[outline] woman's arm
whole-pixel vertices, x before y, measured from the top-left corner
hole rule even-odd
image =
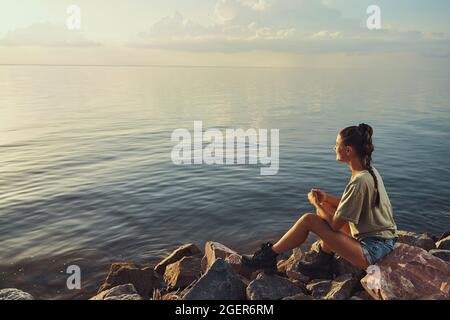
[[[311,191],[316,194],[319,201],[320,202],[325,202],[336,208],[337,208],[341,199],[337,197],[332,196],[320,189],[312,189]]]
[[[334,211],[335,211],[335,207],[330,207],[329,205],[320,203],[316,193],[312,192],[308,193],[308,198],[311,204],[315,207],[317,211],[317,215],[327,222],[334,231],[338,231],[342,228],[343,228],[346,223],[346,221],[335,216]],[[334,196],[333,199],[335,199]]]
[[[327,195],[326,200],[326,202],[330,204],[335,207],[338,207],[339,203],[341,199],[342,198],[331,196],[332,195]]]

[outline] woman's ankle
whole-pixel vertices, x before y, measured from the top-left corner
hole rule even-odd
[[[283,253],[282,249],[281,251],[278,245],[277,247],[277,243],[275,244],[271,247],[272,251],[274,251],[277,255],[278,253],[278,255]]]

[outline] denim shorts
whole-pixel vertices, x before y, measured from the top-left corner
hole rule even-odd
[[[390,253],[393,249],[395,245],[397,238],[390,239],[386,239],[378,237],[367,237],[360,241],[364,256],[365,256],[369,265],[373,265],[380,260]]]

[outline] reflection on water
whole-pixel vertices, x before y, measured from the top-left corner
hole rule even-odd
[[[111,261],[129,260],[140,263],[153,263],[179,244],[193,242],[201,246],[208,240],[219,241],[244,252],[252,251],[261,240],[275,240],[304,212],[312,210],[305,197],[310,187],[319,187],[337,195],[341,193],[349,177],[348,169],[335,161],[332,148],[338,128],[365,121],[375,128],[375,164],[383,176],[394,207],[396,219],[400,228],[437,234],[450,228],[450,121],[450,82],[447,70],[420,73],[368,72],[349,70],[207,68],[20,67],[0,67],[0,287],[19,287],[44,298],[87,297],[96,290]],[[170,159],[172,131],[178,127],[193,131],[193,120],[202,120],[205,128],[280,128],[280,170],[277,176],[259,176],[259,166],[174,166]],[[82,268],[82,292],[69,292],[65,287],[65,267],[78,263]]]

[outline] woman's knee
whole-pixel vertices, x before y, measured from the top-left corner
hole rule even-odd
[[[318,216],[312,213],[305,213],[298,219],[297,224],[304,224],[308,225]]]

